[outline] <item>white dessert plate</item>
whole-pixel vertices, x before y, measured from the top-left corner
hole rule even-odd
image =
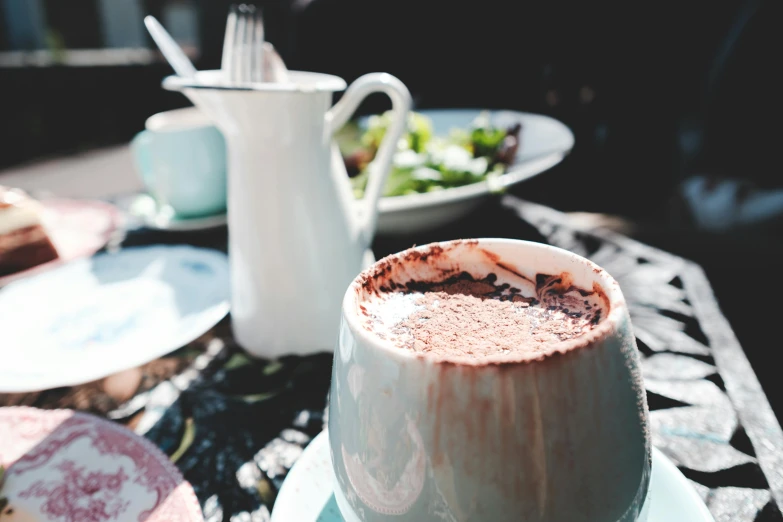
[[[333,480],[327,430],[317,436],[307,447],[286,478],[276,500],[271,518],[271,522],[344,522],[333,496]],[[649,511],[647,522],[715,522],[704,504],[687,480],[665,455],[656,449],[653,453],[653,465],[651,485],[650,505],[644,509]]]
[[[121,426],[93,416],[68,410],[43,410],[25,407],[0,408],[0,463],[7,469],[1,494],[8,499],[8,504],[0,516],[3,521],[16,522],[106,521],[125,522],[202,522],[203,517],[198,501],[191,486],[162,452],[151,443]]]
[[[153,198],[147,194],[136,194],[124,203],[130,216],[139,220],[144,227],[154,230],[177,232],[193,232],[213,229],[227,225],[227,214],[223,213],[209,216],[189,218],[179,217],[167,209],[161,208]]]
[[[186,246],[155,246],[125,249],[116,254],[106,253],[87,259],[80,259],[35,276],[11,283],[0,291],[0,361],[0,392],[25,392],[83,383],[143,364],[183,346],[206,332],[227,315],[229,308],[229,271],[227,257],[223,252]]]
[[[520,140],[515,163],[509,167],[507,172],[493,183],[483,182],[428,193],[380,198],[378,232],[385,234],[404,234],[436,228],[466,215],[494,192],[498,192],[544,172],[561,162],[574,146],[574,136],[570,129],[560,121],[543,115],[511,111],[489,111],[491,122],[498,127],[508,127],[520,122],[522,126]],[[482,111],[478,109],[441,109],[417,111],[432,119],[434,135],[447,136],[451,128],[467,129]]]
[[[57,199],[44,199],[40,201],[43,207],[42,219],[52,242],[57,250],[60,258],[22,271],[0,277],[0,287],[18,279],[42,272],[64,263],[78,258],[90,256],[105,246],[122,225],[122,217],[120,211],[112,205],[101,201]]]

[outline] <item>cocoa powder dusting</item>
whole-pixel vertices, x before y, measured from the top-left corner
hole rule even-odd
[[[393,285],[397,290],[384,292],[377,298],[365,303],[362,309],[369,318],[368,325],[377,336],[391,340],[399,348],[446,357],[452,356],[480,358],[493,355],[513,352],[534,354],[546,351],[551,345],[577,337],[596,326],[602,317],[602,295],[573,286],[567,273],[554,276],[541,274],[536,279],[536,295],[526,297],[516,288],[507,283],[498,284],[496,274],[478,280],[464,272],[440,282],[411,282]]]

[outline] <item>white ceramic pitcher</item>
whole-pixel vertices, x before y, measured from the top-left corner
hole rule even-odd
[[[357,79],[332,108],[332,93],[346,89],[346,82],[338,77],[324,74],[290,71],[290,83],[261,83],[239,89],[224,86],[221,71],[201,71],[194,80],[171,76],[163,81],[166,89],[181,91],[215,122],[226,138],[228,157],[228,215],[232,302],[231,315],[235,339],[251,354],[267,357],[333,350],[337,338],[342,294],[362,267],[362,260],[374,236],[377,220],[377,204],[389,171],[392,156],[403,131],[411,102],[409,91],[397,78],[385,73],[371,73]],[[348,120],[365,96],[380,91],[390,96],[393,107],[392,123],[372,165],[364,200],[355,201],[340,154],[331,136]]]

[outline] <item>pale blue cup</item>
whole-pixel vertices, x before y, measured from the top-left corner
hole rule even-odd
[[[192,107],[159,113],[147,119],[144,130],[135,136],[131,143],[136,168],[147,190],[156,200],[161,211],[167,211],[177,218],[192,218],[219,214],[226,212],[226,147],[223,135],[198,109]]]

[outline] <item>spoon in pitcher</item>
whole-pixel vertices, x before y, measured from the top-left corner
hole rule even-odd
[[[166,59],[179,77],[191,78],[195,77],[197,70],[181,48],[155,17],[149,15],[144,18],[144,23],[153,39]]]

